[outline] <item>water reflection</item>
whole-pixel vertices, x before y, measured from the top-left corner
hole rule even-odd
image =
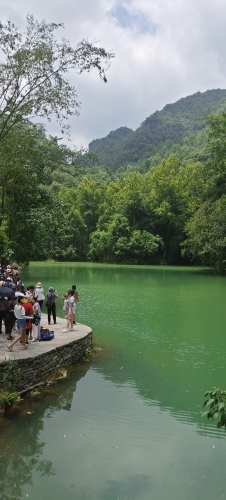
[[[53,418],[56,413],[63,410],[70,411],[77,382],[84,377],[88,369],[88,365],[79,366],[77,373],[73,373],[73,383],[69,380],[61,381],[44,392],[32,398],[27,396],[18,409],[17,413],[13,413],[10,417],[0,420],[0,447],[1,451],[0,456],[0,500],[17,500],[23,496],[23,487],[28,485],[33,486],[33,476],[35,472],[41,478],[45,477],[56,476],[56,472],[51,459],[45,458],[45,442],[39,439],[44,427],[45,419]]]
[[[46,492],[51,488],[52,499],[80,499],[84,496],[89,499],[124,500],[137,497],[141,500],[186,498],[199,499],[223,498],[225,491],[224,457],[225,453],[225,431],[217,430],[215,424],[201,417],[205,391],[216,385],[224,385],[224,373],[226,368],[225,343],[226,310],[225,306],[226,284],[224,278],[214,276],[209,270],[112,266],[77,264],[35,264],[25,271],[24,282],[42,281],[46,287],[52,285],[57,287],[59,294],[75,282],[79,289],[78,321],[92,325],[95,340],[109,347],[109,354],[95,358],[85,377],[81,379],[73,396],[66,401],[62,397],[61,406],[55,393],[49,397],[49,404],[42,413],[44,425],[39,432],[39,440],[46,443],[39,460],[51,460],[55,475],[43,476],[42,481],[33,474],[32,500],[46,499]],[[40,493],[35,495],[36,487]]]
[[[11,500],[20,498],[22,495],[22,489],[24,485],[33,485],[32,476],[34,470],[40,473],[40,477],[47,476],[55,474],[51,460],[46,460],[43,456],[43,451],[45,443],[39,441],[39,434],[43,427],[43,421],[41,416],[37,418],[37,414],[34,418],[28,418],[24,429],[19,425],[11,425],[10,430],[5,428],[4,436],[1,437],[1,447],[0,466],[1,472],[0,476],[1,500]]]
[[[182,378],[180,368],[178,368],[178,373],[166,365],[166,371],[160,371],[158,362],[152,360],[151,364],[147,364],[143,358],[139,362],[139,357],[134,360],[130,359],[128,364],[124,361],[124,366],[121,365],[122,359],[117,351],[112,354],[110,359],[102,359],[100,364],[98,359],[94,360],[91,368],[101,374],[105,379],[111,381],[117,388],[131,388],[142,400],[142,404],[158,408],[161,412],[166,412],[176,420],[186,425],[195,425],[196,432],[201,435],[213,436],[219,439],[225,439],[225,431],[221,429],[220,433],[216,426],[216,421],[209,420],[201,417],[203,411],[204,393],[196,392],[195,377],[194,375],[194,386],[190,386],[185,383],[186,375]]]

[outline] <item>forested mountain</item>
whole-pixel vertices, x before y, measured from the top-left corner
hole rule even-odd
[[[226,113],[225,109],[226,91],[215,90],[183,99],[146,119],[136,133],[123,126],[102,140],[106,150],[111,148],[113,161],[115,148],[120,142],[122,149],[127,143],[145,149],[145,141],[139,143],[138,137],[152,137],[151,147],[157,154],[119,168],[112,163],[112,171],[96,163],[93,157],[59,144],[56,137],[47,136],[43,126],[24,120],[10,130],[0,144],[0,189],[1,207],[0,230],[0,254],[3,260],[23,264],[33,260],[87,261],[132,264],[202,264],[214,267],[219,273],[226,274]],[[205,114],[209,115],[205,123],[202,118]]]
[[[0,131],[0,255],[2,263],[28,264],[30,260],[90,261],[129,264],[199,264],[210,265],[224,275],[226,270],[226,90],[213,90],[192,95],[167,106],[148,117],[136,131],[123,126],[104,138],[91,142],[89,155],[82,150],[72,149],[60,143],[57,137],[48,136],[43,125],[31,122],[28,117],[35,116],[50,119],[57,116],[61,126],[67,130],[64,120],[75,114],[78,106],[76,90],[63,78],[68,66],[68,54],[73,55],[74,64],[83,72],[97,66],[100,77],[106,82],[105,67],[114,55],[83,40],[74,51],[64,39],[60,45],[53,32],[61,25],[37,23],[31,15],[27,17],[27,34],[24,39],[12,22],[0,27],[3,59],[1,76]]]
[[[175,153],[184,165],[190,162],[198,161],[203,159],[203,149],[206,143],[207,125],[206,116],[210,114],[217,114],[226,110],[226,90],[214,89],[203,93],[198,92],[193,95],[183,98],[173,104],[169,104],[164,107],[162,111],[157,111],[145,119],[138,129],[134,131],[126,127],[121,127],[116,130],[111,132],[105,137],[101,139],[93,140],[89,145],[89,152],[97,154],[100,166],[104,166],[109,171],[114,172],[121,167],[143,161],[146,167],[138,170],[144,171],[151,167],[158,164],[171,153]]]

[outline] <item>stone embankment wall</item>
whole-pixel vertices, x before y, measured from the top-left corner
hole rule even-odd
[[[21,393],[25,392],[41,383],[50,375],[62,366],[74,364],[81,359],[86,349],[92,346],[92,331],[84,337],[59,347],[35,357],[17,360],[14,361],[16,366],[20,370],[17,385],[17,391]],[[4,374],[7,361],[0,363],[0,386]]]

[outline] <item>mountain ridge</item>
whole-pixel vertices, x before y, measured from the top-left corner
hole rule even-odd
[[[111,132],[102,138],[94,140],[89,144],[89,152],[97,154],[99,159],[99,164],[104,167],[113,172],[121,167],[125,167],[129,164],[135,164],[145,159],[149,159],[149,166],[156,164],[164,157],[172,152],[180,153],[184,160],[185,164],[191,157],[191,161],[199,159],[198,154],[206,138],[207,124],[205,117],[210,114],[220,113],[226,109],[226,89],[213,89],[202,92],[197,92],[194,94],[180,99],[174,103],[166,104],[161,111],[156,111],[145,119],[135,131],[127,127],[121,127]],[[186,156],[186,146],[189,142],[190,152],[187,152],[188,158]]]

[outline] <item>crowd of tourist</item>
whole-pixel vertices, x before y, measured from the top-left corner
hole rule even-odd
[[[42,310],[44,301],[47,311],[48,325],[51,325],[51,318],[56,325],[56,300],[58,296],[57,290],[50,286],[46,294],[40,281],[34,286],[32,285],[25,287],[20,278],[17,266],[8,266],[4,268],[0,268],[0,334],[3,334],[3,323],[5,327],[6,340],[10,341],[7,345],[8,350],[12,352],[14,344],[20,341],[22,350],[27,349],[29,342],[41,341],[41,335],[40,330]],[[72,285],[71,289],[62,297],[63,301],[63,309],[66,320],[66,327],[63,332],[73,331],[76,317],[76,307],[78,300],[78,294],[76,290],[76,285]],[[12,331],[17,335],[13,338]]]

